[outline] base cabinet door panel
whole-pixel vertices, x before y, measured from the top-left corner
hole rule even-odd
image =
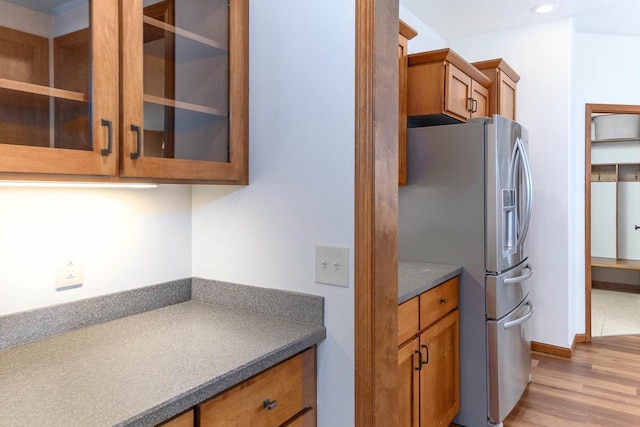
[[[419,394],[420,364],[419,341],[418,337],[414,339],[399,349],[398,358],[398,427],[418,427],[420,422],[419,411]]]
[[[398,427],[445,427],[449,425],[460,409],[460,366],[458,293],[459,277],[454,277],[403,303],[399,307],[398,325],[399,337],[398,362]],[[414,320],[417,314],[419,318],[419,328]]]
[[[421,426],[448,426],[459,410],[459,320],[459,310],[455,310],[428,329],[420,335],[420,345],[423,355],[424,363],[420,372],[420,404]]]

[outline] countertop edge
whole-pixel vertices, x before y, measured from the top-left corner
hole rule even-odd
[[[412,282],[411,286],[402,286],[403,290],[401,292],[399,287],[398,304],[401,304],[439,285],[448,280],[461,274],[463,270],[461,266],[416,262],[418,261],[403,261],[407,264],[415,264],[419,273],[425,272],[425,277],[418,279],[412,277]],[[403,281],[402,273],[399,267],[399,282]],[[425,271],[429,271],[428,275]]]

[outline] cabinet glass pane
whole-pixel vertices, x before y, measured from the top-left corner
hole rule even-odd
[[[164,1],[145,1],[143,29],[144,127],[144,139],[143,156],[222,162],[228,162],[229,132],[229,52],[229,9],[226,0],[168,0]]]
[[[0,101],[0,144],[7,144],[88,150],[92,150],[90,127],[89,91],[90,59],[89,0],[0,0]]]

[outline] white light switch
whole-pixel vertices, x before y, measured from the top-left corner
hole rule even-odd
[[[316,245],[315,280],[317,283],[321,283],[346,287],[349,287],[349,248],[324,246]]]
[[[83,266],[82,259],[73,255],[59,256],[56,261],[56,267],[55,288],[59,290],[67,288],[81,286],[83,282]]]

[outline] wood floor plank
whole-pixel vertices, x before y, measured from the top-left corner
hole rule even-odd
[[[519,403],[504,421],[504,427],[554,426],[621,427],[640,426],[640,336],[595,337],[591,343],[577,344],[572,359],[533,352],[532,357],[532,382],[528,387]]]

